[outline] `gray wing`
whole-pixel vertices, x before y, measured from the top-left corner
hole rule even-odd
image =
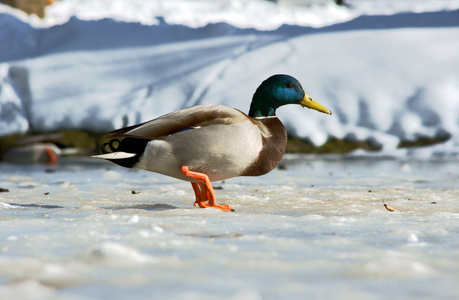
[[[173,134],[187,129],[219,124],[232,124],[252,120],[246,114],[236,109],[222,105],[200,105],[173,112],[149,121],[136,125],[115,130],[108,133],[108,138],[119,137],[128,137],[135,138],[152,139]]]

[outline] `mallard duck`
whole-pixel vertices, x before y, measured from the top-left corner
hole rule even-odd
[[[147,170],[191,182],[196,198],[194,205],[202,208],[211,207],[226,211],[232,211],[229,205],[220,205],[215,203],[215,195],[211,182],[219,181],[238,176],[261,176],[274,169],[281,159],[286,149],[287,135],[285,128],[276,115],[276,108],[289,104],[298,104],[331,115],[330,110],[314,101],[304,91],[299,81],[288,75],[274,75],[262,82],[254,94],[248,115],[234,108],[222,105],[201,105],[176,111],[143,123],[109,132],[107,137],[111,140],[102,146],[102,154],[94,157],[108,160],[124,167]]]

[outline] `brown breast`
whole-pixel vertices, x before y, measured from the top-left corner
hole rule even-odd
[[[285,128],[280,120],[276,117],[269,117],[265,118],[258,118],[252,120],[260,129],[263,132],[262,137],[263,147],[256,161],[245,170],[240,176],[258,176],[266,174],[274,169],[282,158],[286,148],[287,140],[287,134]]]

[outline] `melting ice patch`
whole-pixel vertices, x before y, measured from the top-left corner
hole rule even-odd
[[[126,266],[141,265],[150,264],[156,262],[154,258],[145,254],[141,253],[137,250],[125,245],[119,243],[113,242],[104,242],[97,245],[90,249],[86,255],[86,259],[88,262],[119,266]]]

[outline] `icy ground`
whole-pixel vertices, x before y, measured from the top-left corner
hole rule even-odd
[[[288,156],[282,163],[283,168],[262,177],[232,179],[214,184],[219,202],[229,204],[235,209],[236,213],[225,213],[212,209],[192,208],[193,194],[190,184],[148,172],[131,170],[92,160],[63,160],[58,166],[21,166],[0,163],[0,187],[9,190],[0,194],[0,299],[278,299],[459,299],[459,187],[459,161],[379,159],[351,157],[316,157]],[[384,208],[383,201],[387,204],[401,212],[390,212]]]

